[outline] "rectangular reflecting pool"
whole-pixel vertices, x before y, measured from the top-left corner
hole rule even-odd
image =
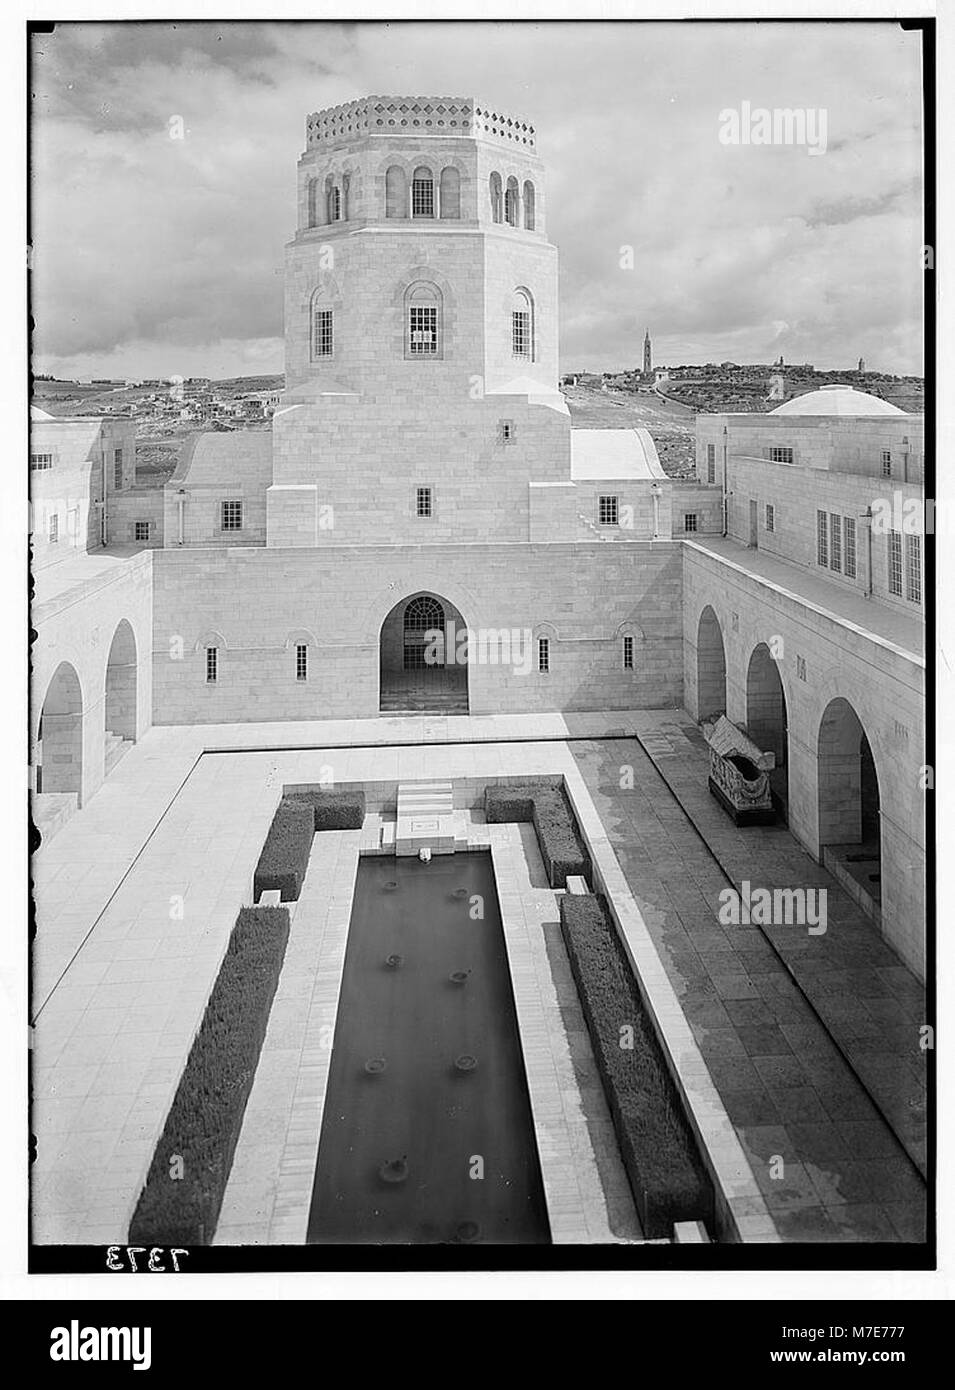
[[[309,1243],[549,1243],[550,1235],[493,868],[489,852],[436,856],[428,865],[411,858],[363,858],[359,861],[307,1234]]]

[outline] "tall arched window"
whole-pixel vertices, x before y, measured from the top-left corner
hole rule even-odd
[[[533,183],[527,179],[523,186],[524,210],[524,227],[528,230],[535,230],[535,189]]]
[[[444,665],[443,648],[445,632],[445,615],[443,607],[436,599],[428,595],[421,595],[411,600],[405,610],[403,628],[403,660],[405,669],[421,669],[433,663],[435,655],[440,653],[442,658],[437,664]]]
[[[320,221],[319,210],[319,181],[313,178],[308,181],[307,188],[307,228],[317,227]]]
[[[503,200],[501,176],[496,172],[492,172],[489,181],[490,202],[492,221],[501,224],[503,216]]]
[[[519,192],[517,180],[513,176],[508,178],[505,196],[505,216],[507,224],[515,227],[519,226]]]
[[[326,181],[327,222],[334,223],[341,219],[341,191],[330,175]]]
[[[511,314],[511,332],[512,354],[516,359],[533,360],[534,354],[534,337],[533,304],[529,293],[523,289],[516,289],[512,295]]]
[[[446,167],[442,172],[440,178],[440,218],[445,219],[457,219],[461,217],[460,196],[460,175],[457,169],[453,167]]]
[[[435,214],[434,183],[432,171],[425,166],[420,166],[414,170],[412,185],[412,218],[433,218]]]
[[[389,168],[386,174],[386,218],[406,218],[408,210],[407,178],[404,169],[396,165]]]
[[[429,282],[419,281],[409,287],[405,294],[406,356],[414,358],[436,358],[441,356],[443,351],[442,332],[442,296],[437,286]]]
[[[310,308],[310,330],[311,360],[316,361],[334,356],[334,317],[332,308],[323,300],[322,293],[319,289],[313,296]]]

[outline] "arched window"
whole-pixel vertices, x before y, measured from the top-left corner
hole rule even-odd
[[[519,226],[519,190],[516,178],[510,177],[507,182],[505,197],[505,216],[507,224],[515,227]]]
[[[334,223],[341,219],[341,188],[329,177],[326,181],[327,222]]]
[[[492,171],[489,181],[491,215],[493,223],[501,223],[503,216],[503,205],[502,186],[500,174]]]
[[[386,218],[407,218],[408,202],[406,172],[398,165],[389,167],[386,174]]]
[[[526,360],[534,360],[534,325],[533,304],[529,293],[523,289],[516,289],[512,295],[511,312],[511,330],[512,356]]]
[[[524,227],[528,230],[535,231],[535,189],[533,183],[527,179],[523,186],[524,212]]]
[[[434,180],[431,170],[425,166],[420,166],[414,170],[412,185],[412,218],[433,218],[435,214],[434,189]]]
[[[317,291],[311,300],[310,315],[311,320],[310,327],[311,360],[315,361],[331,357],[334,352],[334,317],[332,308],[323,300],[321,291]]]
[[[320,221],[319,212],[319,181],[313,178],[308,181],[307,188],[307,228],[317,227]]]
[[[442,605],[431,595],[420,595],[409,602],[405,610],[403,628],[403,663],[405,669],[421,669],[428,665],[444,665],[445,612]]]
[[[405,296],[406,340],[406,356],[417,358],[423,357],[436,358],[442,355],[442,298],[440,290],[433,283],[421,281],[410,286]]]
[[[440,183],[440,215],[442,219],[457,219],[461,217],[460,198],[460,175],[457,169],[453,167],[447,167],[441,172]]]

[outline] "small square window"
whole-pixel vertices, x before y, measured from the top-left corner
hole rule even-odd
[[[538,671],[542,673],[548,673],[550,669],[550,638],[541,636],[538,640]]]
[[[623,638],[623,669],[632,671],[634,668],[634,639],[632,635],[625,635]]]
[[[216,683],[218,675],[218,648],[214,646],[206,647],[206,683]]]
[[[694,513],[685,513],[683,518],[684,522],[684,533],[694,533],[698,531],[698,514]]]
[[[53,453],[33,453],[30,457],[30,466],[32,471],[45,471],[53,468]]]
[[[296,645],[296,680],[302,682],[307,681],[308,675],[308,647],[305,643]]]
[[[433,497],[432,488],[428,486],[421,486],[416,488],[416,517],[428,519],[433,517]]]
[[[770,448],[770,461],[780,463],[793,464],[793,449],[789,446],[774,446]]]
[[[598,501],[598,521],[601,526],[619,526],[619,512],[618,497],[614,495],[600,495]]]
[[[242,527],[242,502],[238,500],[231,500],[222,502],[222,531],[240,531]]]
[[[134,540],[138,542],[145,542],[149,540],[150,536],[150,525],[149,521],[136,521],[134,524]]]
[[[767,532],[774,533],[775,529],[775,510],[773,504],[766,504],[765,509],[765,528]]]
[[[506,445],[515,443],[516,433],[514,422],[509,420],[503,420],[499,422],[499,437],[500,443]]]

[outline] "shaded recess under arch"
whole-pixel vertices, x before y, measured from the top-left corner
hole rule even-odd
[[[468,713],[468,664],[456,658],[465,650],[461,644],[467,627],[461,613],[444,598],[425,590],[404,598],[392,608],[382,624],[379,641],[380,681],[380,708],[382,712],[419,712]]]
[[[749,661],[746,680],[746,720],[748,736],[764,751],[772,751],[775,755],[776,764],[770,776],[774,805],[781,820],[788,823],[788,714],[785,694],[777,663],[766,644],[761,642],[754,648]]]

